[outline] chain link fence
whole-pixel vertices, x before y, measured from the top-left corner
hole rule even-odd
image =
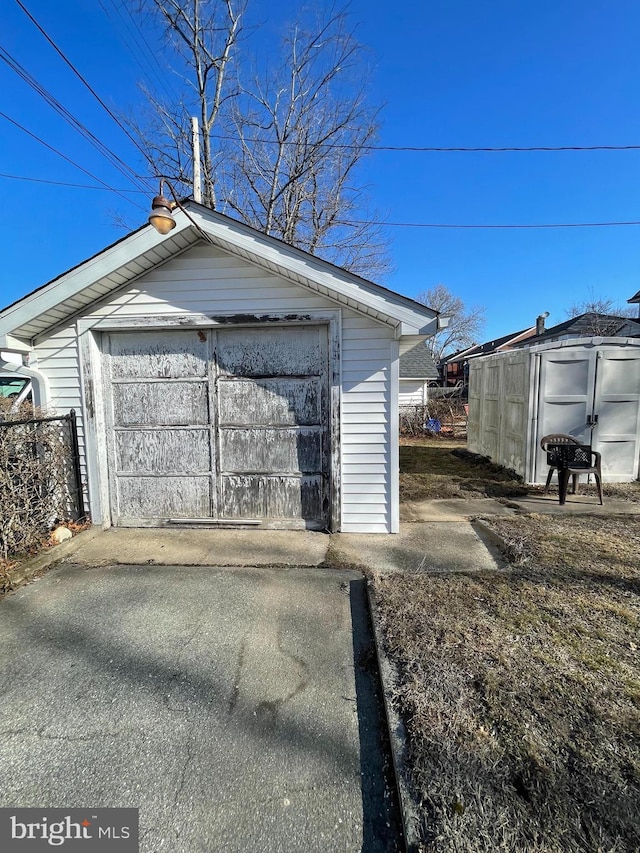
[[[5,413],[0,423],[0,557],[6,561],[13,555],[28,553],[41,544],[57,521],[83,520],[85,515],[80,469],[76,417],[73,409],[69,415],[57,417],[27,417]]]
[[[451,438],[467,438],[468,405],[465,400],[459,398],[431,399],[427,405],[400,405],[400,434],[406,436],[438,435]]]

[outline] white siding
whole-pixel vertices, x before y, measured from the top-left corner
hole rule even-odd
[[[390,361],[395,343],[392,329],[347,309],[342,309],[341,371],[342,376],[341,431],[342,461],[342,531],[388,533],[392,524],[390,486],[392,482]],[[213,315],[220,313],[256,314],[274,312],[299,314],[312,309],[339,309],[336,303],[212,247],[200,245],[167,262],[96,306],[85,316],[91,319],[196,313]],[[81,412],[80,374],[74,323],[39,344],[37,348],[38,366],[50,377],[53,406],[59,411],[67,411],[72,407]],[[80,444],[84,460],[84,443],[81,424]]]
[[[75,323],[55,333],[35,348],[36,363],[32,365],[48,377],[50,396],[48,410],[56,414],[68,414],[71,409],[75,410],[78,416],[78,432],[83,482],[86,487],[86,462],[82,410],[82,399],[80,385],[80,374],[77,339],[75,328]]]
[[[400,379],[399,384],[399,402],[400,406],[407,405],[424,405],[427,401],[427,383],[418,379]]]
[[[390,532],[392,514],[389,499],[391,476],[391,422],[390,363],[392,355],[393,331],[354,313],[345,311],[343,315],[342,386],[342,530],[346,532]]]

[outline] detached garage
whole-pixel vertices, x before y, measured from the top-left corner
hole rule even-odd
[[[54,412],[78,411],[86,496],[93,522],[103,526],[232,525],[389,533],[398,531],[398,399],[400,354],[437,331],[436,312],[190,201],[176,215],[177,227],[165,237],[147,225],[0,312],[0,347],[5,359],[22,359],[42,401]]]

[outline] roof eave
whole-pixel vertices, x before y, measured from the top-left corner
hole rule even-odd
[[[420,335],[431,336],[437,331],[437,312],[309,254],[190,201],[185,212],[178,210],[175,214],[177,227],[167,236],[159,235],[151,225],[144,226],[131,234],[9,306],[0,313],[0,338],[10,335],[28,342],[41,337],[80,314],[90,306],[203,239],[224,251],[237,255],[262,268],[318,293],[394,328],[396,337]]]

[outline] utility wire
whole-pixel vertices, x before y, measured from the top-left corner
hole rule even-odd
[[[452,153],[450,152],[475,153],[534,152],[594,151],[617,151],[640,150],[640,145],[604,145],[582,146],[529,146],[521,147],[515,146],[493,147],[447,147],[425,146],[394,146],[340,143],[322,143],[321,147],[331,149],[356,149],[364,151],[419,152]],[[299,141],[253,138],[246,138],[245,141],[260,144],[293,145],[301,145]],[[212,134],[212,138],[223,140],[233,140],[237,137],[220,134]]]
[[[464,229],[535,229],[568,228],[619,227],[640,225],[640,221],[620,221],[577,223],[525,224],[465,224],[443,223],[410,223],[383,221],[375,221],[370,223],[356,220],[339,220],[336,224],[346,226],[359,226],[366,224],[403,228]],[[35,182],[75,188],[98,190],[108,189],[113,192],[122,193],[141,193],[147,195],[146,191],[138,190],[117,190],[111,187],[71,183],[39,178],[0,173],[0,178]]]
[[[147,161],[153,168],[153,164],[151,158],[116,115],[112,111],[64,53],[53,40],[20,0],[14,0],[17,4],[34,25],[83,84],[113,120],[126,135]]]
[[[45,147],[99,183],[106,189],[119,195],[126,201],[144,211],[145,209],[132,200],[128,198],[118,190],[112,187],[101,179],[49,144],[34,133],[26,128],[11,117],[0,111],[0,116],[18,128],[26,134],[37,141]]]
[[[151,47],[142,30],[128,8],[124,3],[117,4],[115,0],[111,0],[111,6],[121,22],[122,27],[118,28],[115,18],[102,0],[97,0],[104,14],[112,23],[113,29],[118,35],[121,41],[131,55],[150,85],[150,89],[154,89],[158,80],[171,103],[180,99],[169,91],[165,78],[165,70],[161,65],[156,54]],[[125,18],[121,9],[125,10],[139,36],[135,33]],[[142,59],[146,62],[147,67],[143,66]],[[151,59],[153,59],[157,68],[153,66]],[[126,37],[123,30],[126,30]]]
[[[411,228],[456,229],[546,229],[611,227],[634,226],[640,225],[640,221],[617,221],[595,222],[569,223],[515,224],[465,224],[443,223],[414,223],[402,222],[355,220],[336,220],[335,224],[348,226],[377,225],[388,227]]]
[[[146,189],[140,181],[135,171],[116,155],[60,102],[4,48],[0,44],[0,60],[4,61],[17,75],[39,95],[68,123],[79,133],[127,179],[137,184],[142,189]]]
[[[51,185],[73,188],[87,189],[104,191],[106,187],[97,185],[83,184],[59,181],[48,179],[16,175],[0,172],[0,178],[30,182],[41,183]],[[125,189],[119,189],[108,187],[108,190],[119,193],[125,193],[142,194],[148,196],[147,190]]]

